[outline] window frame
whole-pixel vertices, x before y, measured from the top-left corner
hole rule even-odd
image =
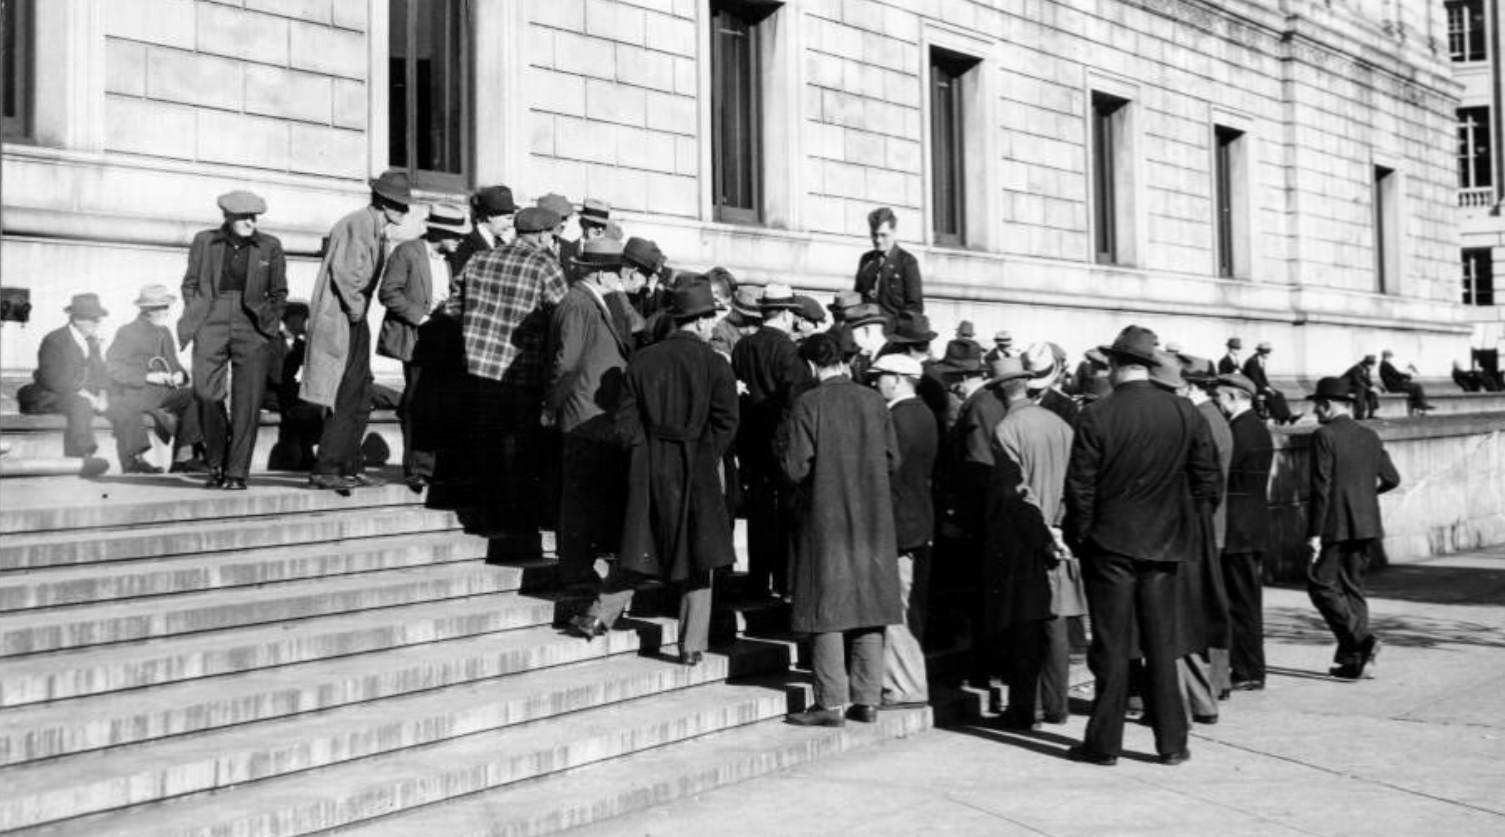
[[[1493,252],[1491,247],[1462,248],[1462,281],[1463,285],[1462,304],[1471,307],[1491,307],[1495,305],[1493,259]],[[1489,269],[1482,271],[1477,269],[1480,262]]]
[[[981,63],[979,59],[932,45],[928,55],[930,95],[929,101],[931,233],[933,243],[940,246],[965,247],[969,244],[966,175],[968,156],[966,152],[968,116],[967,112],[966,77]],[[951,229],[942,229],[945,219],[952,222]],[[943,115],[942,103],[948,108]]]
[[[1458,140],[1459,189],[1480,189],[1493,187],[1493,150],[1488,147],[1491,136],[1490,121],[1491,115],[1489,106],[1473,106],[1456,108]],[[1481,158],[1485,172],[1482,183],[1478,170]],[[1486,147],[1481,155],[1478,144],[1482,140]]]
[[[34,0],[5,0],[4,5],[7,12],[14,10],[15,17],[14,26],[5,26],[4,38],[13,47],[6,51],[6,60],[12,64],[11,72],[4,73],[4,68],[0,68],[5,77],[5,85],[13,85],[16,109],[15,115],[0,115],[0,137],[6,142],[31,143],[35,138],[35,37],[36,29]]]
[[[764,149],[763,36],[760,24],[779,7],[775,4],[742,4],[713,0],[708,18],[710,27],[710,74],[711,200],[713,220],[724,223],[759,225],[764,223],[766,190],[764,180]],[[727,169],[725,131],[728,104],[721,92],[727,83],[727,57],[722,46],[722,16],[734,18],[745,28],[746,88],[743,92],[747,108],[744,124],[746,159],[741,162],[747,176],[750,206],[733,205],[724,201]]]
[[[1374,233],[1374,249],[1375,293],[1393,294],[1398,292],[1403,270],[1401,259],[1401,237],[1396,235],[1403,227],[1403,217],[1400,213],[1402,190],[1402,176],[1396,167],[1377,162],[1372,165],[1372,221]]]
[[[1483,0],[1451,0],[1445,4],[1449,58],[1454,63],[1474,64],[1489,61],[1489,12]],[[1471,44],[1475,39],[1477,44]]]
[[[1088,95],[1089,171],[1092,227],[1091,238],[1093,262],[1101,265],[1135,267],[1138,253],[1134,218],[1137,182],[1134,161],[1135,145],[1131,120],[1134,99],[1095,87]]]
[[[386,128],[387,136],[392,137],[394,116],[400,109],[404,120],[404,165],[398,165],[389,140],[388,165],[407,171],[414,187],[433,191],[459,193],[467,191],[474,181],[475,157],[474,128],[474,78],[473,11],[470,0],[405,0],[406,19],[400,33],[406,40],[403,64],[403,95],[400,103],[395,95],[397,80],[389,70],[386,81],[388,114]],[[417,167],[418,132],[415,126],[418,95],[416,25],[420,13],[431,11],[435,2],[446,2],[459,20],[445,30],[446,40],[455,29],[461,34],[457,41],[460,91],[449,100],[449,106],[458,101],[460,113],[458,130],[460,135],[459,172],[445,172]],[[395,57],[391,48],[391,39],[399,34],[393,25],[388,34],[387,61],[390,68]],[[392,11],[401,0],[389,0],[388,19],[392,17]]]

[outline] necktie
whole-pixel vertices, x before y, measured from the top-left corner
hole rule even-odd
[[[87,376],[84,388],[94,391],[101,389],[105,375],[105,366],[100,347],[100,339],[94,335],[85,339],[89,349],[87,363]]]

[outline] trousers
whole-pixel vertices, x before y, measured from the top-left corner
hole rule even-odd
[[[92,425],[94,411],[91,403],[78,393],[57,393],[43,388],[40,384],[30,383],[21,387],[17,394],[18,405],[21,413],[30,415],[45,414],[62,414],[65,418],[64,457],[91,457],[97,450],[97,443]]]
[[[1125,711],[1127,706],[1134,627],[1138,627],[1138,638],[1144,660],[1147,715],[1154,731],[1157,753],[1164,756],[1186,750],[1189,725],[1182,700],[1174,647],[1172,616],[1176,607],[1174,585],[1178,564],[1146,561],[1109,553],[1096,553],[1083,560],[1083,575],[1094,633],[1087,660],[1096,680],[1096,693],[1082,747],[1094,754],[1117,756],[1121,752]]]
[[[884,628],[880,626],[812,634],[812,663],[815,703],[820,707],[829,709],[842,707],[849,703],[876,706],[880,703],[883,680],[884,650]]]
[[[398,415],[401,425],[404,449],[402,465],[405,478],[417,478],[430,479],[434,476],[435,454],[429,443],[429,434],[420,431],[419,426],[423,418],[423,412],[418,406],[425,393],[423,387],[424,382],[423,367],[412,363],[403,363],[404,389],[399,402]]]
[[[1370,635],[1367,599],[1363,589],[1363,580],[1374,538],[1324,543],[1316,561],[1308,567],[1308,592],[1311,600],[1336,638],[1338,645],[1333,661],[1340,666],[1361,663],[1362,647]]]
[[[266,378],[268,340],[257,329],[243,307],[240,291],[225,291],[216,296],[206,319],[194,337],[192,358],[194,393],[198,403],[208,466],[223,470],[226,477],[244,479],[248,476],[258,432]],[[229,410],[225,405],[227,372],[229,376]]]
[[[557,544],[561,581],[566,584],[594,580],[593,567],[597,556],[617,553],[621,534],[626,485],[626,456],[616,441],[607,441],[576,433],[566,433],[563,437],[560,463],[561,491],[557,525]]]
[[[1230,640],[1229,655],[1230,676],[1233,682],[1265,681],[1266,667],[1263,645],[1262,584],[1261,552],[1232,553],[1226,552],[1222,556],[1225,585],[1229,601]]]
[[[171,416],[176,426],[174,437],[174,452],[186,445],[190,446],[203,441],[196,400],[191,389],[178,389],[157,385],[148,385],[119,395],[112,399],[109,411],[117,446],[117,454],[123,467],[133,458],[150,449],[150,437],[144,420],[147,415],[156,414],[158,422],[165,416]]]
[[[679,590],[679,646],[682,653],[704,651],[708,647],[709,625],[712,601],[712,573],[694,573],[691,578],[675,584]],[[636,588],[650,577],[622,568],[619,562],[612,562],[612,569],[586,614],[601,621],[609,630],[630,605]]]
[[[750,457],[742,462],[747,488],[745,503],[747,526],[749,575],[754,589],[760,592],[770,590],[778,594],[788,593],[788,565],[791,540],[787,526],[786,499],[781,477],[774,462]]]
[[[884,676],[882,698],[885,703],[926,703],[929,699],[926,662],[923,646],[931,557],[928,545],[903,553],[898,558],[898,577],[904,619],[901,624],[885,626]]]
[[[1005,667],[1005,677],[1008,688],[1008,714],[1024,722],[1032,722],[1041,715],[1053,721],[1065,719],[1069,713],[1070,628],[1067,617],[1052,617],[1040,620],[1029,620],[1011,625],[1007,634],[1007,659]]]
[[[334,406],[323,427],[314,467],[315,474],[353,476],[364,470],[364,457],[361,446],[369,421],[371,409],[370,332],[368,324],[363,321],[348,324],[349,336],[345,367],[336,391]]]

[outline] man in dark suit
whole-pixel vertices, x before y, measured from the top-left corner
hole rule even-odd
[[[266,374],[267,342],[276,338],[287,293],[284,252],[278,239],[257,230],[258,217],[266,211],[264,199],[247,191],[232,191],[217,199],[225,221],[220,227],[198,233],[192,243],[182,289],[184,312],[177,325],[180,345],[193,344],[192,375],[210,474],[205,487],[244,491],[254,451]],[[228,393],[231,403],[228,421],[224,402]]]
[[[1179,685],[1174,644],[1175,579],[1182,563],[1198,558],[1202,534],[1198,506],[1215,507],[1221,499],[1222,481],[1210,428],[1191,403],[1150,383],[1150,369],[1158,364],[1155,333],[1130,325],[1103,352],[1109,357],[1116,389],[1084,410],[1073,443],[1066,485],[1066,539],[1074,554],[1081,556],[1093,633],[1088,663],[1096,679],[1096,693],[1083,744],[1073,752],[1078,759],[1104,765],[1116,763],[1121,748],[1135,627],[1145,663],[1148,710],[1161,763],[1178,764],[1187,759],[1188,721]]]
[[[107,369],[98,334],[100,322],[108,313],[101,305],[97,293],[74,294],[70,305],[63,310],[69,315],[69,323],[45,335],[38,350],[38,364],[33,376],[33,382],[21,387],[17,394],[19,411],[25,414],[62,414],[67,420],[64,438],[64,455],[68,457],[91,457],[97,449],[92,423],[94,414],[104,412],[109,406]]]
[[[517,209],[511,190],[506,185],[482,187],[470,197],[470,203],[473,226],[448,256],[452,275],[458,276],[475,253],[485,252],[510,240],[514,233],[514,220]]]
[[[1274,454],[1272,437],[1266,425],[1252,409],[1257,387],[1245,376],[1237,373],[1218,376],[1216,394],[1219,406],[1228,417],[1234,446],[1227,474],[1226,535],[1221,557],[1224,583],[1227,591],[1230,629],[1229,660],[1233,690],[1254,690],[1263,689],[1266,671],[1263,644],[1262,595],[1262,555],[1266,547],[1269,527],[1268,484]]]
[[[267,388],[262,408],[279,413],[277,441],[269,455],[267,467],[271,470],[306,472],[315,462],[315,447],[322,433],[324,411],[322,407],[302,400],[299,395],[302,369],[306,353],[306,326],[309,315],[308,303],[301,301],[288,301],[285,306],[281,333],[269,345]]]
[[[1413,375],[1400,371],[1393,363],[1394,353],[1388,349],[1383,351],[1380,367],[1380,379],[1386,391],[1393,393],[1405,393],[1408,397],[1408,408],[1413,414],[1422,413],[1433,408],[1427,400],[1423,387],[1413,380]]]
[[[1365,355],[1360,362],[1346,370],[1340,379],[1347,385],[1353,394],[1352,411],[1352,418],[1359,420],[1373,418],[1378,408],[1379,402],[1373,377],[1373,370],[1376,364],[1375,355]]]
[[[160,473],[162,469],[145,461],[141,455],[150,449],[150,439],[144,418],[151,415],[162,438],[174,437],[174,470],[178,470],[179,453],[185,460],[202,438],[197,407],[187,376],[178,359],[174,336],[166,325],[169,309],[176,299],[163,284],[145,286],[134,303],[140,310],[138,318],[118,329],[107,353],[107,370],[113,385],[110,410],[119,461],[124,473]]]
[[[1256,353],[1245,362],[1241,372],[1257,386],[1259,397],[1263,402],[1268,416],[1281,424],[1294,423],[1302,414],[1292,414],[1284,394],[1271,385],[1267,373],[1267,361],[1273,350],[1272,344],[1263,340],[1257,346]]]
[[[873,248],[861,257],[853,289],[861,294],[864,301],[877,304],[891,320],[904,311],[923,313],[924,305],[922,282],[918,262],[912,254],[898,246],[895,231],[897,220],[892,208],[882,207],[872,211],[868,217]]]
[[[1239,355],[1243,347],[1241,337],[1235,336],[1229,338],[1227,342],[1227,353],[1218,362],[1217,370],[1219,375],[1238,374],[1242,372],[1243,361],[1241,361]]]
[[[1346,381],[1336,378],[1323,378],[1312,396],[1322,426],[1312,435],[1310,504],[1307,531],[1311,563],[1308,569],[1308,593],[1338,642],[1330,674],[1343,679],[1359,679],[1372,665],[1379,649],[1379,641],[1369,628],[1367,600],[1363,590],[1363,574],[1371,554],[1384,534],[1377,495],[1399,486],[1400,477],[1376,432],[1355,422],[1351,415],[1353,395]]]

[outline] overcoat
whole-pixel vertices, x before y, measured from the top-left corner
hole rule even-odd
[[[1230,631],[1227,594],[1223,578],[1220,554],[1223,539],[1221,529],[1223,504],[1212,505],[1208,500],[1199,500],[1196,505],[1198,542],[1195,556],[1180,567],[1175,578],[1176,596],[1180,611],[1173,628],[1173,651],[1179,656],[1214,648],[1227,648]],[[1220,472],[1225,478],[1232,453],[1232,435],[1223,416],[1210,401],[1197,406],[1198,414],[1206,421],[1213,441]]]
[[[1263,420],[1251,409],[1242,413],[1229,423],[1233,439],[1233,454],[1228,468],[1227,489],[1227,527],[1224,548],[1225,553],[1241,553],[1264,552],[1268,544],[1270,519],[1268,500],[1268,483],[1274,456],[1272,437]]]
[[[628,449],[627,502],[619,554],[623,568],[675,581],[734,563],[731,519],[723,497],[717,466],[735,435],[738,418],[736,386],[729,365],[706,344],[692,334],[677,330],[664,340],[638,352],[628,366],[622,396],[615,415],[616,430]]]
[[[902,613],[889,476],[899,465],[899,448],[888,408],[880,395],[842,375],[828,379],[798,397],[791,411],[779,459],[785,476],[795,486],[791,575],[792,608],[791,626],[796,632],[823,633],[901,623]]]
[[[383,272],[377,294],[386,311],[377,339],[376,354],[411,363],[418,339],[420,325],[442,300],[434,300],[432,294],[433,284],[432,269],[429,258],[429,244],[421,237],[403,243],[394,248]]]
[[[732,366],[737,379],[745,384],[747,393],[743,398],[738,441],[738,454],[744,464],[773,469],[773,445],[793,402],[812,383],[809,365],[800,359],[797,348],[790,336],[776,328],[764,326],[733,346]]]
[[[900,465],[891,478],[897,547],[902,553],[927,546],[934,540],[933,475],[939,447],[939,430],[935,416],[918,397],[911,397],[891,404],[891,415],[900,449]]]
[[[346,367],[351,325],[365,320],[372,294],[381,275],[385,254],[385,220],[381,211],[373,207],[366,207],[343,217],[331,229],[325,254],[318,272],[310,302],[305,369],[300,395],[303,400],[331,408]]]
[[[149,372],[162,371],[172,373],[185,371],[178,358],[173,335],[166,326],[155,325],[142,316],[118,329],[106,355],[108,375],[118,392],[127,392],[157,385],[147,383],[146,377]]]
[[[242,306],[259,332],[269,340],[278,335],[287,293],[284,250],[276,237],[258,231],[252,234]],[[177,324],[177,334],[180,346],[185,347],[193,340],[209,315],[223,270],[229,234],[224,227],[197,232],[191,244],[187,268],[181,287],[184,311]]]
[[[1384,537],[1384,531],[1377,496],[1399,485],[1400,477],[1377,434],[1348,416],[1341,415],[1322,425],[1312,436],[1310,504],[1307,537],[1320,537],[1323,543]]]

